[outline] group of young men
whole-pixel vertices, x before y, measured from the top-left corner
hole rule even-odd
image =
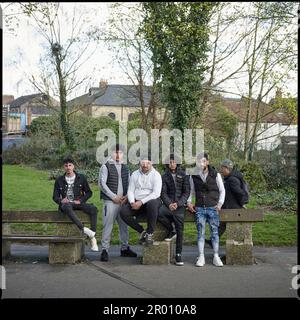
[[[224,178],[224,183],[221,176],[209,163],[207,152],[197,155],[197,173],[188,176],[181,167],[179,159],[175,155],[171,154],[162,176],[152,165],[150,156],[141,157],[139,169],[130,174],[128,166],[123,163],[124,149],[118,144],[112,148],[111,156],[106,163],[101,166],[99,176],[100,197],[103,201],[102,222],[103,226],[101,243],[102,251],[100,257],[100,261],[108,261],[109,257],[108,253],[114,224],[116,220],[119,227],[119,236],[121,243],[120,253],[122,257],[138,257],[129,245],[128,225],[140,234],[139,244],[153,245],[153,235],[157,220],[168,230],[168,235],[165,240],[170,241],[176,238],[176,265],[183,266],[182,251],[185,212],[186,208],[195,215],[198,236],[197,241],[199,254],[195,265],[200,267],[205,265],[204,247],[206,243],[210,244],[214,251],[213,265],[218,266],[224,266],[219,256],[219,236],[223,234],[226,227],[225,223],[220,223],[219,212],[222,208],[242,208],[246,194],[242,186],[241,174],[233,169],[233,162],[227,159],[221,163],[221,172]],[[96,238],[97,215],[98,211],[95,205],[85,203],[93,195],[85,176],[75,171],[73,159],[67,157],[64,161],[65,174],[57,178],[54,186],[53,199],[59,206],[60,211],[68,215],[81,231],[90,238],[92,251],[99,251]],[[73,210],[81,210],[91,216],[91,228],[84,227]],[[147,225],[146,230],[135,218],[140,215],[146,216]],[[211,237],[210,241],[205,239],[205,223],[209,224]],[[195,203],[192,201],[195,194]]]

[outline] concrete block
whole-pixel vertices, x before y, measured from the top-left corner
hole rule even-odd
[[[9,241],[3,240],[2,241],[2,258],[8,258],[10,256],[11,252],[11,243]]]
[[[252,250],[253,252],[253,243],[248,241],[242,242],[231,240],[226,240],[226,264],[229,265],[235,265],[233,264],[242,265],[250,265],[254,263],[253,255]]]
[[[11,252],[11,242],[6,240],[3,240],[2,238],[2,258],[6,258],[10,256]],[[2,223],[2,235],[10,235],[11,233],[11,227],[9,223]]]
[[[155,228],[153,236],[154,241],[162,241],[167,237],[168,233],[167,229],[161,224],[162,223],[157,222]]]
[[[233,240],[241,242],[248,241],[248,242],[252,242],[252,223],[245,223],[239,222],[233,223],[229,222],[226,225],[227,240]]]
[[[142,264],[149,265],[166,265],[170,264],[170,251],[171,253],[170,246],[171,248],[170,242],[164,241],[154,241],[153,245],[147,246],[148,245],[143,245],[143,253]]]
[[[80,262],[84,254],[84,245],[83,241],[76,241],[78,242],[67,243],[69,242],[63,243],[65,242],[50,242],[49,245],[49,264],[75,264],[76,262]]]

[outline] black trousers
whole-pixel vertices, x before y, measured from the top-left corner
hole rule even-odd
[[[140,233],[144,231],[144,228],[136,221],[135,217],[136,217],[141,214],[145,214],[146,215],[147,223],[147,227],[146,232],[150,234],[153,234],[155,227],[157,219],[159,207],[161,205],[161,201],[160,198],[158,198],[149,201],[143,205],[141,207],[139,210],[134,210],[132,209],[130,204],[128,203],[124,206],[122,206],[120,213],[121,218],[123,219],[125,223],[135,230]]]
[[[173,211],[172,211],[164,204],[159,208],[159,212],[157,220],[170,232],[174,230],[173,229],[172,222],[174,222],[177,235],[176,242],[176,254],[181,254],[182,250],[183,236],[184,227],[184,223],[185,207],[180,207]]]
[[[67,203],[63,203],[65,204],[60,204],[59,208],[63,213],[67,214],[70,219],[77,225],[80,230],[83,230],[84,226],[78,218],[74,211],[75,210],[81,210],[91,216],[91,230],[95,232],[96,232],[97,218],[98,211],[97,207],[91,204],[81,203],[82,204]]]

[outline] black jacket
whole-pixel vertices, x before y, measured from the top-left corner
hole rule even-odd
[[[75,172],[76,176],[74,184],[74,199],[76,200],[80,200],[81,203],[85,203],[92,195],[92,192],[85,176],[74,171]],[[60,204],[62,199],[66,197],[68,185],[65,179],[65,174],[56,179],[54,186],[53,196],[53,200],[58,204]]]
[[[168,207],[172,203],[176,202],[179,207],[184,206],[186,203],[190,193],[190,189],[189,176],[186,175],[184,171],[177,167],[176,174],[176,188],[171,172],[168,167],[165,169],[165,173],[162,176],[162,185],[161,198],[164,204]]]
[[[242,188],[241,180],[238,178],[243,176],[242,175],[241,173],[237,171],[233,171],[226,177],[224,177],[225,196],[225,200],[223,205],[222,208],[225,209],[235,209],[242,208],[241,202],[244,195],[245,194],[243,189]]]

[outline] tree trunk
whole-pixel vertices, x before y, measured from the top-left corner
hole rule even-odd
[[[67,148],[71,151],[75,151],[76,147],[73,134],[70,125],[68,117],[67,108],[66,88],[65,81],[62,74],[61,65],[60,53],[57,51],[52,50],[55,57],[56,63],[56,67],[59,83],[60,108],[60,121],[61,129],[63,133],[63,135]]]

